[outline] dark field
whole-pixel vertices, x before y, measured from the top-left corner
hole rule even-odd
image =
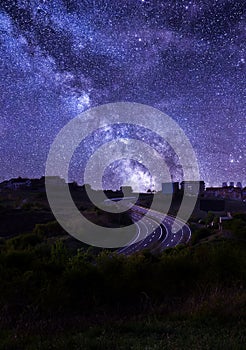
[[[120,256],[112,251],[87,246],[67,235],[53,218],[43,195],[35,195],[17,191],[7,202],[4,192],[1,196],[0,291],[0,349],[159,349],[244,349],[246,341],[245,332],[245,321],[246,241],[246,213],[233,214],[233,219],[227,223],[221,232],[215,227],[202,227],[194,222],[191,226],[193,233],[189,245],[168,249],[156,256],[147,250],[129,257]],[[96,211],[79,197],[79,207],[93,214],[95,219],[103,214]],[[210,220],[210,213],[205,220]]]

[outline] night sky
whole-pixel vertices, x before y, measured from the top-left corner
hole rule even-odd
[[[46,158],[51,144],[59,130],[80,113],[92,107],[107,103],[123,101],[143,103],[157,108],[174,119],[186,133],[197,155],[202,179],[209,185],[219,185],[224,181],[241,181],[246,186],[245,98],[246,64],[245,25],[245,3],[241,0],[195,0],[191,1],[113,0],[84,1],[68,0],[43,1],[34,0],[2,0],[0,6],[0,41],[1,45],[0,66],[0,161],[1,167],[0,180],[16,177],[39,177],[44,175]],[[106,179],[106,186],[116,187],[129,178],[137,182],[142,181],[148,187],[148,170],[130,160],[112,164]],[[102,130],[85,141],[73,164],[72,177],[80,182],[82,168],[99,143],[105,143]],[[134,131],[126,128],[111,131],[110,137],[124,139],[134,136]],[[141,136],[148,144],[154,137],[147,132]]]

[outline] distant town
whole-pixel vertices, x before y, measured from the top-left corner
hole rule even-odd
[[[221,187],[206,187],[205,181],[184,181],[180,182],[170,182],[162,183],[161,191],[156,193],[161,193],[167,195],[176,195],[184,193],[188,195],[194,195],[198,193],[200,197],[208,198],[225,199],[241,201],[246,202],[246,187],[243,187],[241,182],[233,183],[235,182],[223,182]],[[0,183],[0,191],[7,189],[15,190],[27,188],[35,190],[45,190],[45,180],[44,176],[39,179],[33,179],[23,178],[19,177],[4,181]],[[113,195],[119,195],[123,193],[134,193],[131,186],[122,186],[119,190],[113,191],[108,189],[106,192]],[[59,186],[65,184],[64,180],[58,176],[52,176],[46,178],[51,181],[55,185]],[[75,182],[71,182],[68,186],[79,187],[83,187],[85,186],[80,186]],[[149,189],[146,193],[154,193],[156,192]]]

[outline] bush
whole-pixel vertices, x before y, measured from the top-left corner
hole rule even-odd
[[[20,270],[27,270],[32,268],[32,263],[34,259],[34,256],[32,252],[28,251],[22,251],[12,250],[14,251],[10,251],[5,254],[3,260],[3,265],[4,265],[9,268],[12,268]]]
[[[13,247],[20,247],[23,241],[13,240],[12,245],[13,250],[4,251],[0,255],[0,307],[6,304],[11,305],[20,301],[25,309],[39,308],[45,312],[53,312],[57,315],[70,316],[77,312],[81,315],[85,312],[92,313],[102,312],[106,313],[110,310],[126,312],[130,310],[137,311],[147,311],[156,306],[164,307],[179,311],[185,300],[190,300],[195,305],[196,300],[204,299],[216,290],[216,298],[224,297],[224,291],[235,292],[244,287],[246,275],[245,242],[230,240],[211,244],[205,243],[194,246],[179,246],[173,249],[165,250],[161,255],[154,255],[148,250],[127,257],[105,250],[93,257],[92,251],[79,251],[75,256],[69,255],[62,241],[58,241],[52,246],[42,243],[32,247],[28,244],[28,250],[17,250]],[[198,230],[198,237],[204,237],[211,232],[206,229]],[[27,236],[23,240],[28,242],[32,236]]]
[[[6,243],[7,250],[8,249],[25,249],[29,247],[33,247],[42,242],[41,238],[37,235],[32,233],[28,233],[26,234],[22,234],[16,237],[9,239]]]
[[[66,233],[57,221],[54,221],[43,224],[36,224],[34,229],[33,232],[35,234],[42,238],[48,238],[61,235]]]
[[[231,230],[236,238],[241,239],[246,239],[246,223],[244,214],[236,214],[233,219],[225,222],[224,224],[223,222],[223,228]]]
[[[51,249],[51,262],[56,263],[54,264],[65,266],[68,261],[68,252],[62,241],[59,240],[55,242]]]
[[[215,215],[213,212],[208,212],[207,216],[205,220],[205,223],[208,225],[212,223],[214,219]]]
[[[203,228],[195,230],[193,234],[192,233],[191,242],[193,244],[195,244],[200,241],[200,240],[205,238],[209,236],[210,234],[211,236],[211,231],[209,229],[205,228]]]

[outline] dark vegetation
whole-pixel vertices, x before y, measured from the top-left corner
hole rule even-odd
[[[233,232],[234,236],[235,237],[239,239],[245,240],[246,238],[246,213],[238,213],[233,216],[233,220],[228,221],[225,223],[224,224],[224,228],[229,230]]]
[[[244,331],[245,327],[246,296],[245,292],[246,270],[245,239],[246,213],[235,214],[232,220],[223,223],[223,229],[231,232],[231,238],[225,238],[219,230],[216,217],[210,213],[204,217],[204,224],[199,224],[196,219],[192,226],[192,239],[188,246],[181,245],[154,256],[147,250],[129,257],[124,257],[112,251],[87,246],[68,236],[54,219],[49,217],[50,213],[45,206],[41,195],[38,205],[17,209],[3,204],[1,219],[8,217],[5,235],[1,233],[0,248],[0,349],[121,349],[244,349],[246,338]],[[8,227],[12,225],[10,215],[14,210],[21,216],[30,218],[32,224],[13,236],[9,235]],[[86,202],[80,202],[80,206],[86,208]],[[43,218],[34,224],[38,217]],[[214,227],[209,226],[214,221]]]
[[[213,343],[218,347],[224,341],[224,348],[242,349],[246,339],[242,331],[245,326],[245,284],[246,272],[245,243],[222,240],[212,244],[208,243],[188,247],[182,246],[164,251],[161,255],[153,256],[148,250],[127,258],[111,252],[83,248],[73,255],[58,238],[52,245],[44,241],[41,235],[32,233],[19,236],[6,241],[1,247],[0,264],[0,324],[3,349],[59,349],[64,349],[72,343],[75,349],[121,349],[127,348],[140,349],[148,344],[158,349],[167,346],[174,349],[178,346],[185,349],[191,342],[195,342],[197,349],[211,348]],[[207,338],[207,345],[204,337],[204,330]]]

